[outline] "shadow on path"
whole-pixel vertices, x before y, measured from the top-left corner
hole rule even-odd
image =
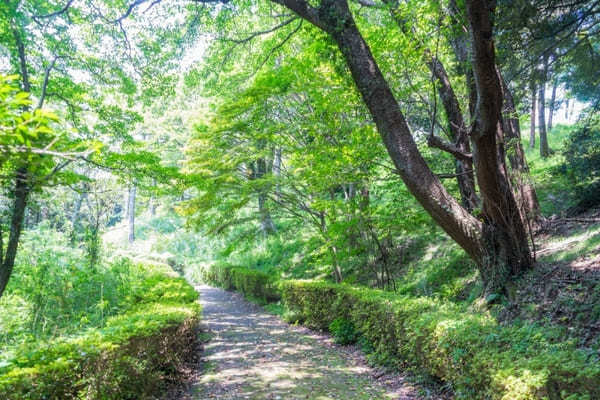
[[[306,329],[291,326],[253,304],[246,301],[238,294],[207,286],[199,286],[203,308],[202,321],[212,338],[205,346],[203,355],[203,370],[184,399],[311,399],[318,400],[341,399],[387,399],[410,400],[418,399],[415,389],[402,381],[402,377],[397,375],[391,385],[380,382],[373,377],[373,371],[360,359],[332,344],[331,340]]]

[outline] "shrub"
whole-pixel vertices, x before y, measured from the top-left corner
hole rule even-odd
[[[564,161],[561,168],[575,184],[574,186],[579,200],[578,204],[571,212],[578,212],[600,204],[600,115],[595,115],[590,117],[586,122],[571,132],[565,143],[565,147],[563,151]]]
[[[128,297],[129,306],[125,312],[109,317],[104,327],[98,329],[92,328],[74,337],[63,337],[40,343],[26,343],[10,352],[9,356],[0,360],[0,399],[77,399],[81,398],[110,399],[132,399],[149,398],[158,393],[167,383],[177,379],[178,373],[191,354],[190,349],[196,339],[196,330],[200,309],[194,289],[182,279],[169,276],[167,270],[145,267],[148,273]]]
[[[239,267],[221,264],[212,264],[203,268],[202,277],[203,281],[223,288],[227,290],[239,290],[244,296],[265,302],[279,299],[279,295],[275,285],[275,280],[272,276],[260,271]]]
[[[333,336],[336,343],[343,345],[347,345],[356,343],[359,337],[359,333],[357,332],[353,322],[345,318],[335,318],[329,326],[329,331]]]
[[[371,344],[379,361],[416,366],[453,385],[458,399],[500,399],[504,400],[533,399],[587,399],[600,398],[600,366],[597,356],[590,356],[577,349],[574,343],[560,341],[560,332],[527,325],[500,326],[489,316],[471,313],[457,305],[429,298],[417,298],[386,293],[381,291],[315,281],[284,281],[279,285],[284,302],[292,314],[299,314],[308,326],[323,329],[342,325],[339,321],[350,321],[363,336],[362,342]]]

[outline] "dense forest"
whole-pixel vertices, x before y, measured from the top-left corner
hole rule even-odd
[[[545,399],[600,400],[600,2],[580,0],[3,0],[0,12],[0,399]]]

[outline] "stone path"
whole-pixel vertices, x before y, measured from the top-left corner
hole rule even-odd
[[[414,400],[419,399],[416,388],[405,382],[401,375],[385,375],[367,366],[363,356],[355,349],[335,345],[330,338],[301,327],[290,326],[261,308],[246,301],[238,294],[206,286],[199,286],[203,308],[203,323],[211,336],[202,353],[202,367],[191,389],[180,398],[181,400],[204,399],[283,399],[288,400],[303,399],[320,400],[381,399]]]

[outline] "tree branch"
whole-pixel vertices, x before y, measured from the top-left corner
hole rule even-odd
[[[74,1],[75,0],[69,0],[65,5],[64,7],[56,11],[49,14],[43,15],[37,15],[31,17],[35,20],[39,19],[43,19],[55,17],[68,11]]]
[[[41,109],[45,100],[47,88],[49,81],[49,76],[52,69],[53,69],[56,62],[59,56],[55,56],[48,67],[46,67],[44,73],[44,77],[40,97],[38,102],[37,109]]]
[[[436,136],[432,135],[427,135],[427,142],[430,147],[434,147],[442,150],[447,152],[451,154],[458,159],[465,161],[473,161],[472,153],[466,153],[459,149],[458,147],[451,143],[447,142],[440,138]]]

